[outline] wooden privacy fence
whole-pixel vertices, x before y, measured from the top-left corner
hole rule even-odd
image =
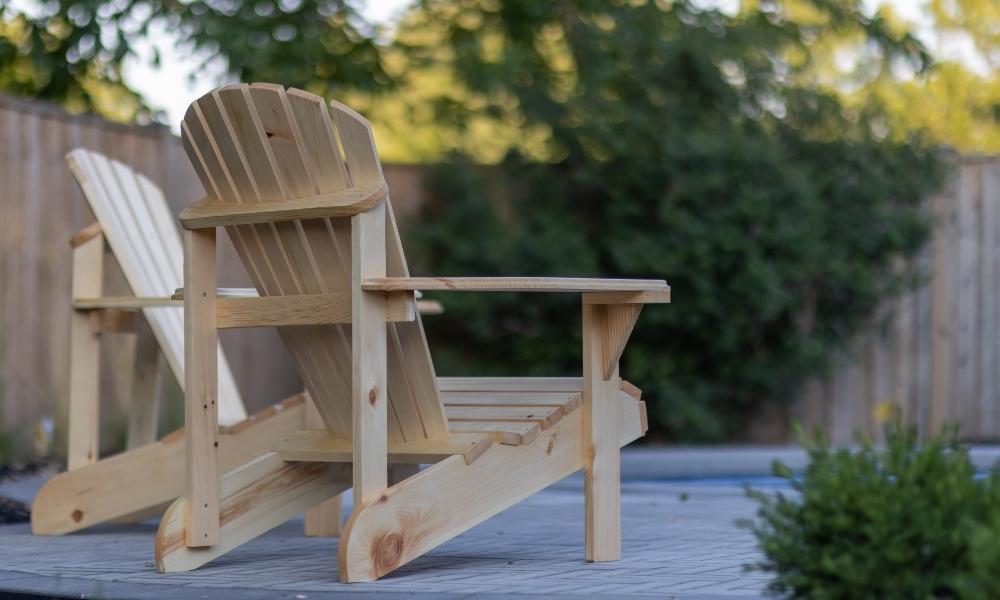
[[[789,414],[806,425],[819,424],[824,426],[835,443],[849,443],[857,430],[878,436],[883,421],[895,411],[901,411],[907,421],[915,423],[923,433],[935,432],[943,423],[957,423],[965,440],[1000,440],[1000,238],[1000,158],[967,157],[958,159],[947,187],[929,202],[935,221],[932,243],[917,257],[918,265],[928,276],[926,285],[895,300],[876,316],[870,330],[855,341],[850,357],[834,375],[823,380],[808,382]],[[768,437],[787,438],[787,429],[780,427]]]
[[[857,339],[850,359],[831,378],[809,382],[789,409],[768,411],[750,426],[750,439],[789,441],[788,418],[825,426],[836,442],[850,442],[855,429],[877,434],[881,418],[895,407],[927,433],[945,422],[959,422],[965,439],[1000,439],[1000,267],[1000,158],[961,158],[948,187],[930,202],[936,219],[933,241],[917,259],[929,278],[925,286],[887,305],[869,332]],[[55,106],[0,95],[0,410],[0,428],[30,432],[44,417],[62,417],[67,393],[71,253],[67,242],[72,234],[95,220],[65,165],[64,154],[81,145],[126,162],[162,187],[175,213],[204,194],[175,136],[161,126],[144,127],[113,124],[93,116],[72,116]],[[226,331],[221,340],[249,411],[257,410],[302,388],[287,353],[272,351],[281,343],[272,329]],[[127,403],[134,336],[110,336],[102,343],[103,364],[117,364],[116,372],[103,375],[103,400],[114,415]],[[419,207],[423,172],[420,166],[385,165],[396,214],[404,219]],[[235,254],[223,238],[219,267],[220,286],[244,286],[249,283]],[[127,293],[123,278],[116,268],[105,268],[107,293]],[[673,308],[684,310],[682,299]]]
[[[65,154],[75,147],[91,148],[128,164],[161,186],[174,212],[205,195],[176,137],[162,125],[145,127],[114,124],[90,115],[75,116],[49,104],[0,95],[0,326],[0,429],[31,433],[45,417],[55,417],[58,424],[64,416],[68,382],[71,253],[68,240],[77,231],[95,220],[64,161]],[[221,340],[248,409],[253,412],[302,389],[287,353],[273,350],[281,344],[273,329],[228,330]],[[133,335],[107,335],[102,342],[103,364],[116,364],[115,373],[105,373],[101,387],[105,414],[121,414],[127,399],[135,340]],[[419,193],[421,174],[419,167],[386,165],[386,177],[393,190],[393,203],[403,218],[412,211]],[[227,240],[221,240],[219,274],[221,286],[246,286],[250,282]],[[111,294],[129,292],[117,267],[110,260],[105,271],[105,289]]]

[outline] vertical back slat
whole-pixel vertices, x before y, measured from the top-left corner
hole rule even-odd
[[[322,98],[299,90],[292,89],[287,92],[288,101],[301,135],[301,147],[303,151],[303,158],[315,178],[318,193],[335,191],[349,186],[345,166],[337,144],[332,122]]]
[[[387,329],[388,341],[388,368],[390,397],[397,414],[414,415],[419,421],[425,437],[432,439],[448,436],[447,423],[438,394],[436,377],[420,318],[418,314],[415,321],[406,323],[390,323]],[[383,176],[381,165],[377,155],[370,125],[363,117],[341,103],[333,101],[330,105],[343,148],[348,175],[355,186],[379,181]],[[391,207],[391,202],[387,201],[386,220],[386,276],[409,276],[397,225]]]

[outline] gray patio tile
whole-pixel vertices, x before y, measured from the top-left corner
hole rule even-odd
[[[510,595],[544,595],[560,599],[587,596],[617,598],[760,598],[768,578],[764,573],[743,571],[743,565],[761,560],[751,534],[733,525],[736,518],[752,516],[756,508],[739,486],[700,485],[696,482],[626,481],[623,485],[623,559],[619,562],[588,564],[583,559],[583,509],[581,481],[577,476],[536,495],[374,583],[345,585],[338,582],[336,562],[338,539],[304,538],[299,517],[195,572],[164,575],[156,573],[151,564],[155,524],[104,527],[63,537],[34,537],[26,525],[0,527],[0,589],[35,589],[42,593],[100,594],[108,598],[138,598],[145,600],[173,597],[252,598],[307,596],[310,600],[335,595],[339,598],[362,598],[414,594],[417,599],[442,600],[474,593],[489,598]],[[677,500],[681,491],[690,494],[687,502]]]

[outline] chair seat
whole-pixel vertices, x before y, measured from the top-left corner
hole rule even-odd
[[[509,445],[522,445],[531,443],[539,434],[582,405],[582,378],[457,378],[439,377],[438,382],[450,430],[454,433],[489,433],[496,442]],[[640,400],[641,392],[633,385],[623,380],[619,399],[623,402],[635,402]]]

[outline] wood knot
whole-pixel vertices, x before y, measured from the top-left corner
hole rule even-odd
[[[378,396],[378,385],[374,385],[370,390],[368,394],[368,399],[370,404],[374,406],[376,404]]]
[[[71,513],[71,517],[74,522],[79,523],[82,521],[84,515],[82,511],[77,509]]]
[[[554,449],[556,436],[553,435],[549,440],[549,441],[546,448],[546,455],[551,455],[551,454]]]
[[[386,494],[382,494],[379,499],[379,502],[384,503],[388,501],[388,497]]]
[[[380,576],[393,570],[397,567],[402,558],[404,547],[404,541],[403,536],[400,532],[383,533],[376,539],[372,547],[372,561],[377,575]]]

